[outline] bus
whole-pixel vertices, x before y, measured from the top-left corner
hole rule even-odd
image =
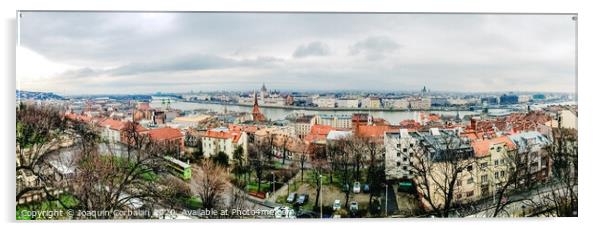
[[[192,172],[190,164],[185,163],[181,161],[170,156],[166,156],[164,157],[168,162],[168,166],[172,173],[173,174],[179,177],[184,180],[190,180],[191,178]]]

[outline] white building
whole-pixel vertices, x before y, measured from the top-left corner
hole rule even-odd
[[[336,104],[338,108],[358,108],[359,106],[359,100],[357,99],[349,99],[343,98],[341,99],[336,99]]]
[[[531,95],[519,95],[518,98],[518,103],[526,103],[530,101],[531,99]]]
[[[292,124],[293,126],[295,135],[301,138],[304,138],[310,131],[312,125],[315,124],[315,115],[304,115],[300,117],[299,117],[294,120]]]
[[[107,141],[111,143],[116,143],[121,141],[121,133],[122,131],[125,127],[125,123],[121,121],[112,119],[106,119],[97,124],[100,129],[100,136],[102,140]]]
[[[561,111],[560,111],[558,116],[559,126],[561,128],[573,129],[577,129],[577,116],[575,113],[575,112],[568,110],[563,110]]]
[[[352,128],[352,116],[347,114],[337,115],[327,114],[329,115],[319,114],[321,115],[317,115],[314,119],[314,124],[325,125],[327,125],[336,128],[343,129],[347,129]]]
[[[409,107],[409,101],[406,99],[384,99],[382,100],[383,108],[392,109],[408,109]]]
[[[381,108],[381,103],[380,98],[372,96],[368,97],[367,97],[361,100],[361,108],[367,108],[376,109]]]
[[[385,175],[387,180],[391,180],[408,179],[412,178],[412,174],[410,166],[410,159],[414,152],[417,141],[409,133],[407,129],[401,129],[397,132],[386,132],[384,137],[385,153]]]
[[[282,97],[275,95],[277,96],[272,96],[264,98],[263,99],[261,103],[260,101],[260,105],[277,106],[285,106],[286,104],[286,99]]]
[[[203,148],[203,153],[205,157],[211,157],[216,155],[220,152],[226,153],[231,161],[233,158],[233,154],[237,147],[240,146],[243,148],[243,155],[245,155],[246,157],[248,144],[247,134],[244,132],[236,132],[228,130],[227,128],[222,127],[207,131],[205,134],[201,134],[201,140]]]
[[[427,110],[431,108],[431,102],[430,98],[414,98],[416,99],[412,99],[408,102],[410,102],[410,107],[411,109],[420,110]]]
[[[328,97],[317,97],[313,99],[312,98],[312,103],[322,108],[334,108],[336,104],[336,100],[334,98]]]

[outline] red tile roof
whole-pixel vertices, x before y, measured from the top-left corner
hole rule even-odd
[[[119,121],[120,120],[109,119],[105,119],[99,123],[99,126],[106,127],[108,127],[113,130],[121,130],[125,128],[125,122]]]
[[[231,142],[237,143],[241,136],[241,132],[239,131],[212,131],[210,130],[200,136],[206,137],[220,139],[230,139],[234,140]]]
[[[510,150],[514,150],[516,147],[512,141],[506,136],[502,136],[491,139],[479,140],[474,140],[472,143],[473,148],[475,153],[475,157],[484,157],[489,155],[489,151],[491,146],[495,144],[501,143],[505,143],[507,149]]]
[[[356,136],[363,137],[371,137],[380,138],[384,137],[384,133],[387,132],[393,132],[398,131],[398,128],[392,127],[393,126],[379,125],[359,125],[356,131]]]
[[[331,131],[336,130],[334,127],[326,125],[320,125],[316,124],[311,126],[309,134],[305,136],[304,141],[308,143],[310,143],[322,140],[326,140],[327,134]]]
[[[232,131],[239,132],[243,131],[249,133],[254,133],[258,130],[257,126],[245,126],[233,124],[229,124],[228,126],[228,130]]]
[[[180,130],[173,128],[166,127],[164,128],[159,128],[148,131],[148,135],[154,140],[169,140],[177,138],[181,138],[184,136],[180,131]]]
[[[328,125],[316,125],[318,124],[311,126],[310,133],[310,134],[321,135],[327,135],[330,131],[335,130],[337,130],[333,127]]]
[[[85,122],[87,123],[92,121],[92,118],[86,115],[82,115],[73,113],[67,113],[69,114],[65,114],[65,117],[70,120],[76,121],[80,121]]]

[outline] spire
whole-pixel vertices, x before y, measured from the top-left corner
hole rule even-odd
[[[264,121],[265,119],[265,117],[261,112],[258,104],[257,95],[254,90],[254,103],[252,111],[253,120],[256,122]]]

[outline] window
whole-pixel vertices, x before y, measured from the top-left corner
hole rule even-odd
[[[410,143],[409,147],[410,146],[411,149],[414,145],[415,144]]]
[[[397,167],[401,166],[401,163],[399,162],[395,163],[397,164]]]
[[[397,148],[400,148],[400,144],[396,144]]]
[[[495,172],[494,175],[495,179],[499,179],[499,172]]]
[[[501,177],[505,177],[505,171],[501,171],[500,174]]]
[[[405,163],[407,161],[407,157],[404,157],[403,160]]]
[[[472,172],[473,168],[473,167],[474,166],[471,165],[467,166],[466,170],[469,172]]]
[[[397,152],[397,157],[400,157],[401,156],[401,152]]]
[[[488,167],[488,163],[486,162],[482,163],[480,165],[481,170],[482,169],[484,169]]]
[[[499,164],[499,160],[495,160],[494,162],[494,166],[498,166]]]
[[[407,170],[407,166],[403,166],[403,170]]]
[[[462,181],[460,180],[457,181],[457,186],[460,187],[458,186],[462,186]]]
[[[466,197],[470,197],[474,195],[474,191],[470,191],[466,193]]]
[[[483,183],[484,184],[488,182],[488,176],[486,175],[482,175],[481,178],[481,183]]]
[[[406,153],[407,152],[407,148],[403,148],[403,152]]]
[[[467,184],[471,184],[475,182],[474,181],[472,177],[471,177],[467,180]]]
[[[498,146],[497,148],[497,152],[501,152],[502,148]]]

